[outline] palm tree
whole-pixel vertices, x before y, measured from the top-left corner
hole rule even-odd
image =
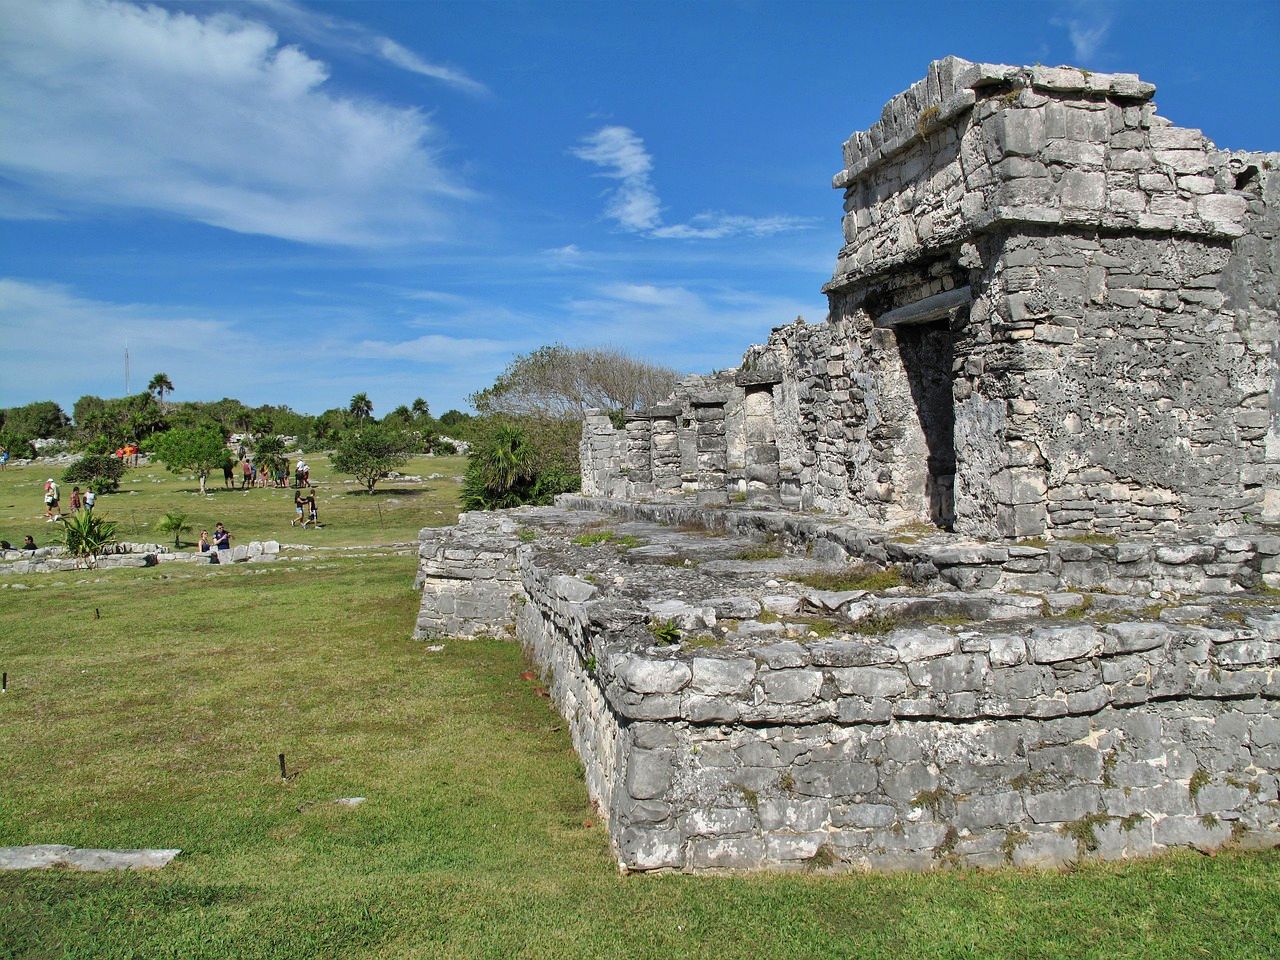
[[[412,402],[411,409],[412,413],[415,418],[425,418],[429,416],[429,407],[425,399],[419,397]]]
[[[167,374],[161,372],[154,375],[151,379],[147,387],[147,392],[156,395],[159,402],[163,405],[164,397],[166,393],[170,393],[174,390],[174,386]]]
[[[349,411],[355,418],[359,422],[369,418],[373,412],[373,405],[366,393],[361,392],[352,397],[349,407]]]

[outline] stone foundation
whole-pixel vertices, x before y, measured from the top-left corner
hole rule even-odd
[[[543,508],[464,517],[457,528],[424,530],[422,637],[515,631],[544,677],[584,764],[589,793],[605,817],[621,867],[635,870],[733,868],[925,869],[945,865],[1061,865],[1083,858],[1113,859],[1152,854],[1172,847],[1280,842],[1280,616],[1264,595],[1140,597],[1056,591],[1035,595],[956,589],[940,579],[875,592],[814,590],[793,579],[807,572],[840,570],[846,562],[787,556],[752,561],[761,540],[680,530],[584,509]]]

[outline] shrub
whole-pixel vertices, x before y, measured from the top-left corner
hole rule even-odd
[[[89,511],[79,511],[63,517],[65,544],[67,551],[75,558],[78,565],[93,567],[97,559],[107,547],[117,542],[116,534],[117,524]]]
[[[64,472],[62,478],[64,483],[75,484],[85,486],[98,494],[112,493],[117,490],[125,471],[125,465],[123,461],[104,454],[87,454],[71,464]]]

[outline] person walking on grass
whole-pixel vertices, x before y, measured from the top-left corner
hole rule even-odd
[[[91,513],[94,507],[96,500],[96,494],[91,488],[86,490],[83,497],[84,509],[87,513]]]
[[[44,498],[46,522],[52,522],[58,514],[60,495],[58,485],[51,476],[46,482],[44,488]]]
[[[300,489],[295,491],[294,504],[295,502],[295,515],[291,522],[291,526],[296,526],[300,524],[305,528],[306,525],[304,513],[306,502]]]
[[[320,527],[318,520],[318,511],[315,487],[310,487],[307,501],[309,513],[309,518],[312,525],[316,528]]]
[[[242,481],[240,489],[244,490],[251,486],[254,473],[252,462],[246,458],[242,464]]]
[[[79,486],[73,486],[70,502],[70,508],[73,513],[79,511],[82,507],[83,503]]]

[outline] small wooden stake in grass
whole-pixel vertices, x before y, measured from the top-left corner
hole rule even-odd
[[[2,672],[4,673],[0,673],[0,693],[7,693],[7,672]]]
[[[101,619],[100,613],[100,609],[99,608],[95,608],[95,612],[94,619],[96,620]]]
[[[285,754],[281,752],[278,756],[280,774],[282,781],[287,781],[286,763]]]

